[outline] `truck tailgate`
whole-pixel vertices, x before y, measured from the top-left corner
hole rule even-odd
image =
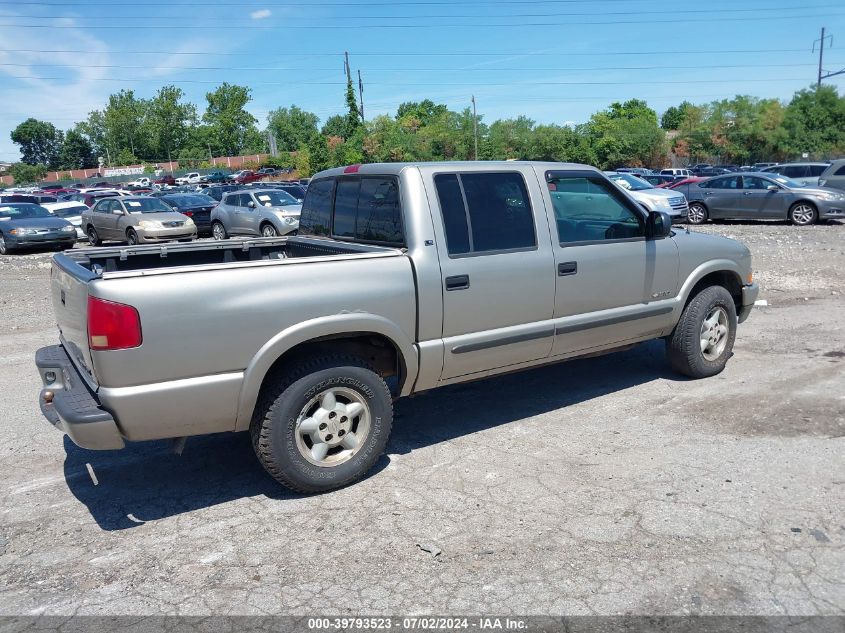
[[[57,263],[54,258],[51,279],[51,296],[54,310],[62,341],[71,359],[92,388],[97,388],[92,369],[93,365],[88,344],[87,309],[89,279],[80,278],[78,272],[88,273],[83,268],[77,267],[77,275],[67,270]]]

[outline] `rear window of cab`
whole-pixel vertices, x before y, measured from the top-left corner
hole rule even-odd
[[[394,176],[376,176],[363,175],[324,178],[310,182],[303,204],[300,217],[299,234],[331,237],[340,240],[400,246],[405,246],[398,178]]]

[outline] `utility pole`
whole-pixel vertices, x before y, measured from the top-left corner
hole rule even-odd
[[[344,52],[345,58],[344,66],[347,79],[347,83],[351,83],[351,73],[349,61],[349,56],[348,52]]]
[[[359,106],[360,114],[362,122],[366,121],[365,120],[364,110],[363,93],[363,85],[361,73],[360,69],[356,72],[358,72],[358,79],[359,101]]]
[[[476,101],[473,94],[471,99],[473,108],[473,125],[474,147],[474,160],[478,161],[478,141],[477,124]]]
[[[821,27],[821,33],[819,51],[818,77],[817,82],[817,88],[821,87],[822,75],[823,55],[824,51],[825,35],[825,27]]]
[[[819,43],[819,62],[817,82],[817,88],[821,86],[822,80],[839,75],[845,74],[845,68],[831,72],[824,72],[823,67],[823,57],[825,42],[828,41],[831,48],[833,45],[833,36],[825,34],[825,28],[821,28],[821,38],[815,41],[813,45],[813,51],[815,51],[816,43]]]

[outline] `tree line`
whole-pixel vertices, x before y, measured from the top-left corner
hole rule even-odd
[[[474,160],[476,129],[479,160],[521,159],[580,162],[610,169],[623,165],[665,167],[672,153],[682,162],[709,162],[743,164],[767,160],[781,161],[803,157],[824,158],[845,154],[845,98],[831,85],[797,91],[788,103],[743,95],[699,105],[685,101],[660,115],[639,98],[611,104],[579,125],[540,124],[525,115],[486,123],[482,114],[475,118],[469,107],[458,112],[429,99],[401,104],[394,115],[380,115],[364,122],[350,81],[345,93],[345,111],[321,122],[318,116],[294,105],[270,111],[264,131],[246,108],[251,100],[250,88],[226,83],[208,93],[202,116],[179,88],[165,85],[150,99],[139,98],[131,89],[110,95],[104,108],[93,112],[65,132],[50,123],[29,118],[12,131],[11,139],[20,146],[22,161],[11,170],[17,181],[30,179],[49,169],[75,169],[96,167],[101,156],[109,166],[178,160],[194,166],[212,156],[267,153],[269,136],[273,136],[280,155],[269,162],[278,167],[295,167],[303,177],[330,166],[366,162]]]

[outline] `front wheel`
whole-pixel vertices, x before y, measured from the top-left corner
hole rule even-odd
[[[814,206],[806,202],[799,202],[792,206],[789,211],[789,219],[794,225],[801,226],[805,226],[813,224],[817,221],[818,216],[817,211]]]
[[[705,223],[708,218],[708,213],[706,207],[700,203],[695,202],[689,205],[687,217],[689,223],[699,225]]]
[[[673,332],[667,339],[667,355],[674,370],[693,378],[702,378],[716,375],[722,371],[731,355],[736,335],[737,321],[736,309],[733,298],[723,286],[711,286],[704,289],[691,299],[685,308]]]
[[[261,235],[266,238],[271,237],[275,237],[279,234],[276,229],[273,225],[268,223],[269,224],[264,224],[261,228]]]
[[[131,228],[127,230],[126,235],[128,245],[133,246],[137,245],[139,241],[138,236],[135,230]]]
[[[391,394],[383,379],[362,360],[355,357],[342,355],[326,355],[309,358],[275,377],[261,395],[250,430],[256,455],[264,468],[276,480],[292,490],[303,493],[317,493],[332,490],[356,481],[372,468],[385,448],[391,428],[393,412]]]
[[[12,249],[8,246],[2,233],[0,233],[0,255],[5,255],[9,254],[10,250]]]
[[[223,224],[219,221],[215,221],[212,225],[212,237],[216,240],[220,241],[221,240],[227,239],[228,235],[226,230]]]
[[[103,243],[96,230],[93,226],[89,226],[87,230],[88,240],[89,238],[89,243],[93,246],[99,246]]]

